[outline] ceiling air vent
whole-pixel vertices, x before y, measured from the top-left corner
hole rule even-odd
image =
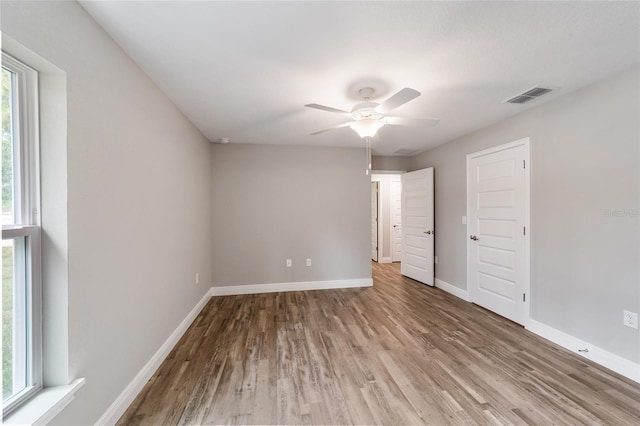
[[[536,86],[526,91],[504,101],[506,103],[518,104],[522,104],[530,101],[548,93],[552,91],[552,89],[543,87]]]
[[[417,150],[419,149],[400,149],[396,151],[395,150],[395,154],[409,156],[407,155],[411,155],[419,151]]]

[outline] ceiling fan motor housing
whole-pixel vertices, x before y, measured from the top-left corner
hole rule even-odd
[[[367,101],[373,97],[373,95],[375,92],[374,88],[366,87],[361,89],[358,92],[361,97],[366,101]]]

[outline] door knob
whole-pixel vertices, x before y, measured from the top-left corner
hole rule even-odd
[[[427,231],[424,231],[425,234],[432,235],[430,234],[435,233],[430,230]]]
[[[477,236],[473,235],[471,235],[470,238],[471,240],[478,241],[479,239]]]

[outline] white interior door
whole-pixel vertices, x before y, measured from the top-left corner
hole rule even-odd
[[[529,204],[528,139],[526,139],[468,156],[467,186],[468,232],[468,285],[471,301],[522,325],[528,316],[528,303],[527,299],[529,268],[529,253],[527,232]]]
[[[429,285],[434,286],[434,231],[433,174],[433,167],[401,175],[401,197],[402,249],[401,273],[408,277]]]
[[[374,261],[378,262],[378,195],[379,193],[378,182],[371,182],[371,257]]]
[[[391,233],[392,262],[399,262],[402,258],[402,236],[401,225],[402,221],[401,212],[401,180],[399,175],[397,179],[394,179],[391,183],[391,222],[392,226]]]

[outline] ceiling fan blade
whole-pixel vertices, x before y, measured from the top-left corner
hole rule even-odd
[[[418,97],[421,93],[416,90],[409,88],[404,88],[392,96],[376,108],[376,111],[382,114],[386,114],[390,112],[400,106]]]
[[[315,135],[329,131],[334,130],[345,127],[350,126],[353,122],[351,121],[349,122],[344,123],[334,126],[310,133],[310,135]]]
[[[307,104],[303,106],[307,107],[317,109],[329,112],[336,113],[342,115],[351,116],[351,113],[349,112],[334,108],[322,105],[316,104]]]
[[[422,118],[400,117],[392,117],[388,116],[384,118],[385,124],[392,125],[400,125],[416,127],[431,127],[436,125],[439,123],[439,119],[429,118]]]

